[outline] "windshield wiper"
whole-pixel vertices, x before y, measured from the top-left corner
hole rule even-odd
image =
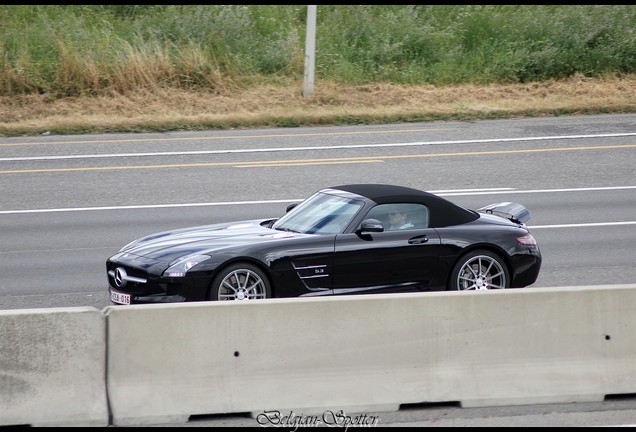
[[[284,228],[278,227],[274,229],[287,232],[297,233],[300,233],[300,231],[298,231],[288,228]]]

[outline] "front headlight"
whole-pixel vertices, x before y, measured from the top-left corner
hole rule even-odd
[[[173,262],[169,268],[163,272],[163,277],[184,277],[189,269],[202,262],[210,258],[210,255],[201,254],[196,255],[192,255],[183,257]]]

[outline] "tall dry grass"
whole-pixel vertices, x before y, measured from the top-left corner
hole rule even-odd
[[[360,85],[351,85],[316,81],[314,95],[308,98],[302,97],[302,81],[290,82],[288,86],[272,85],[253,86],[246,89],[219,89],[207,92],[172,89],[140,90],[124,95],[117,93],[92,97],[81,96],[56,99],[46,95],[0,97],[0,136],[33,135],[45,132],[64,134],[99,132],[126,132],[196,130],[220,128],[287,127],[318,125],[368,124],[388,122],[407,122],[456,119],[460,120],[577,114],[616,113],[636,112],[636,75],[620,77],[590,78],[578,76],[567,79],[524,84],[437,86],[428,85],[412,86],[381,83]]]
[[[630,112],[634,106],[634,78],[636,71],[636,7],[625,5],[318,5],[315,96],[308,98],[301,97],[307,5],[0,5],[0,134],[6,136],[23,134],[171,130],[236,127],[367,123],[606,112]]]

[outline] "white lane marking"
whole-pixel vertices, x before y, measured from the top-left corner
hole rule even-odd
[[[469,193],[448,191],[448,193],[440,193],[439,196],[451,196],[474,195],[487,195],[491,194],[518,193],[522,194],[537,193],[547,193],[570,192],[600,191],[607,190],[621,190],[636,189],[636,186],[612,186],[610,187],[599,187],[577,188],[546,189],[528,190],[519,190],[497,191],[477,191]],[[433,190],[432,193],[436,193]]]
[[[460,194],[461,193],[469,193],[469,194],[473,193],[477,194],[484,193],[503,192],[507,192],[514,191],[516,188],[482,188],[478,189],[463,189],[447,190],[443,190],[429,191],[432,193],[439,195],[446,195],[456,193]]]
[[[211,206],[266,204],[299,202],[304,199],[289,198],[289,199],[246,201],[236,201],[197,203],[167,204],[120,206],[69,208],[20,210],[10,210],[0,211],[0,215],[5,214],[42,213],[57,212],[84,211],[107,210],[118,210],[137,209],[160,208],[192,207]],[[473,189],[465,189],[438,191],[429,191],[432,193],[442,196],[461,196],[482,195],[515,193],[542,193],[565,192],[599,191],[610,190],[621,190],[636,189],[636,186],[617,186],[613,187],[598,187],[576,188],[549,189],[527,190],[517,190],[513,188],[495,188]]]
[[[636,136],[636,133],[618,133],[614,134],[602,134],[534,137],[468,140],[412,142],[400,143],[362,144],[339,145],[304,147],[282,147],[260,148],[208,150],[203,151],[162,152],[140,153],[100,154],[53,156],[18,157],[0,158],[0,162],[19,161],[52,160],[101,158],[144,157],[169,156],[198,155],[211,154],[246,153],[289,151],[307,151],[364,148],[374,148],[397,147],[463,144],[540,141],[546,140],[600,138]]]
[[[74,208],[43,209],[23,210],[16,210],[0,211],[0,214],[42,213],[57,212],[83,211],[106,210],[148,209],[153,208],[165,208],[188,207],[211,206],[237,205],[252,204],[288,203],[295,201],[302,201],[302,199],[288,199],[284,200],[273,200],[251,201],[216,202],[208,203],[194,203],[172,204],[141,205],[129,206],[118,206],[96,207]]]
[[[533,230],[547,228],[562,228],[583,227],[606,226],[635,225],[636,221],[622,221],[618,222],[612,222],[590,223],[567,224],[545,225],[528,226],[529,229]]]

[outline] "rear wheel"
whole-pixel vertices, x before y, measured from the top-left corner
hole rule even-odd
[[[249,263],[237,263],[223,269],[215,278],[210,289],[209,300],[247,300],[271,298],[271,288],[267,276],[261,269],[254,265]]]
[[[449,282],[448,290],[477,290],[504,289],[509,287],[510,282],[507,267],[501,258],[495,253],[485,250],[476,250],[465,255],[460,258],[453,268]]]

